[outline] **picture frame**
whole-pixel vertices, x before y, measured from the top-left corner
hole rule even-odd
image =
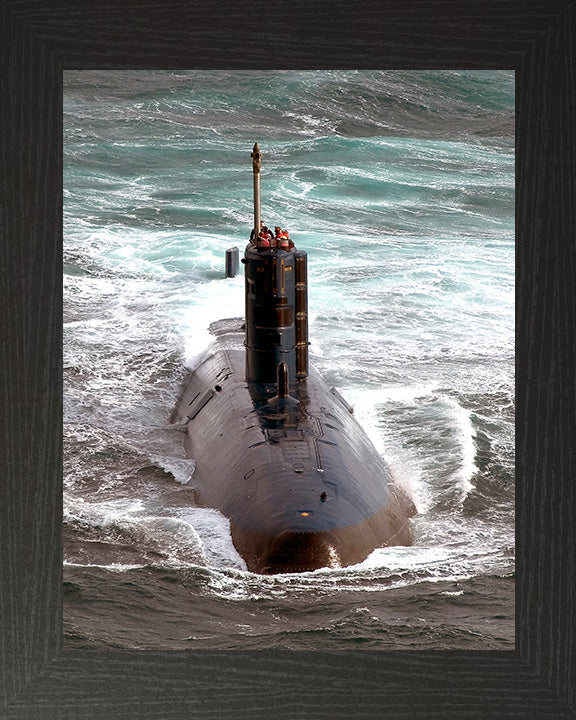
[[[257,3],[117,2],[100,5],[65,1],[54,7],[42,2],[8,2],[2,8],[2,205],[2,341],[3,393],[0,438],[2,461],[0,579],[2,718],[206,719],[425,718],[576,718],[574,634],[574,442],[574,258],[570,243],[574,235],[573,129],[576,121],[573,74],[576,9],[565,0],[522,2],[518,0],[371,2]],[[517,93],[517,294],[516,651],[481,651],[182,651],[68,650],[62,647],[62,268],[62,74],[65,69],[141,68],[177,69],[340,69],[515,69]]]

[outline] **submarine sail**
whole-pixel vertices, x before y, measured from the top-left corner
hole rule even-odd
[[[250,571],[261,573],[300,572],[325,567],[341,567],[361,562],[377,547],[412,544],[409,518],[417,512],[410,498],[393,482],[390,470],[357,422],[350,407],[308,361],[307,257],[278,227],[276,237],[265,230],[260,215],[260,151],[257,143],[252,151],[254,182],[254,227],[242,261],[245,267],[245,322],[238,318],[216,322],[209,328],[216,338],[212,353],[190,375],[173,414],[173,421],[186,424],[185,451],[197,463],[192,479],[197,505],[218,509],[229,519],[232,541]]]

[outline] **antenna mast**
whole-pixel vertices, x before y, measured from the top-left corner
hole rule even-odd
[[[253,160],[253,176],[254,198],[254,241],[256,244],[260,231],[261,206],[260,195],[260,169],[261,155],[258,143],[255,143],[251,156]]]

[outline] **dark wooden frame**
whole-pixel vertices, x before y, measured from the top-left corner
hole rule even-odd
[[[573,131],[576,126],[575,5],[569,0],[290,0],[234,1],[230,0],[5,0],[1,8],[0,289],[2,304],[0,315],[0,635],[1,718],[207,719],[422,718],[576,718],[575,570],[575,302],[574,297],[576,164]],[[135,652],[62,649],[61,594],[61,451],[62,69],[139,68],[377,68],[516,69],[517,83],[517,595],[516,650],[512,652],[345,652]]]

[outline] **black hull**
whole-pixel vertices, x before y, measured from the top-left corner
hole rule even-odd
[[[232,539],[249,570],[260,573],[299,572],[325,567],[342,567],[363,561],[375,547],[411,544],[409,518],[416,513],[412,501],[393,483],[390,471],[342,399],[328,385],[313,367],[307,377],[292,384],[290,398],[276,398],[277,386],[272,383],[247,383],[245,378],[244,334],[238,320],[233,328],[221,322],[214,352],[193,372],[174,411],[173,421],[186,424],[185,450],[197,462],[192,481],[198,505],[219,509],[230,521]]]

